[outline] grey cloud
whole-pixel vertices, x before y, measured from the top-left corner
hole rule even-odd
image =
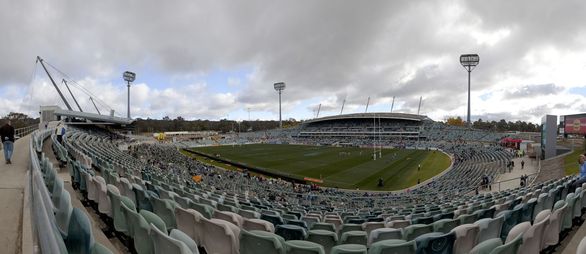
[[[536,48],[549,45],[564,50],[574,50],[584,46],[579,40],[584,33],[586,3],[576,0],[557,2],[542,0],[505,1],[455,0],[448,5],[442,1],[374,1],[362,2],[343,0],[309,1],[183,1],[72,1],[60,0],[44,3],[23,0],[0,2],[0,29],[5,32],[0,54],[0,85],[28,85],[35,56],[40,55],[75,77],[118,78],[120,69],[149,68],[161,75],[196,75],[220,68],[254,67],[255,76],[242,82],[243,90],[236,94],[234,103],[247,105],[258,110],[274,111],[277,96],[272,87],[273,82],[286,81],[288,86],[282,98],[287,106],[306,99],[335,95],[338,105],[345,98],[348,105],[363,105],[369,95],[375,100],[388,100],[393,96],[404,103],[404,111],[416,111],[419,96],[425,96],[424,108],[427,112],[437,109],[452,110],[466,103],[466,73],[457,61],[461,53],[478,53],[481,57],[480,65],[472,74],[472,91],[486,89],[508,77],[530,75],[529,69],[523,63],[523,57]],[[480,28],[489,32],[503,28],[511,29],[511,35],[494,46],[479,45],[465,30],[450,35],[442,33],[448,26],[477,23]],[[155,99],[143,114],[175,112],[185,105],[203,115],[216,115],[230,109],[229,105],[182,104],[178,101]],[[446,16],[438,11],[453,5],[461,8],[462,15],[446,24]],[[546,93],[553,88],[542,85],[509,96],[534,96]],[[449,59],[438,63],[421,64],[431,59]],[[413,70],[415,75],[407,82],[402,82]]]
[[[554,84],[540,84],[538,85],[526,85],[522,87],[515,89],[511,91],[506,91],[504,97],[507,99],[515,99],[528,98],[547,95],[553,95],[558,94],[564,89]]]

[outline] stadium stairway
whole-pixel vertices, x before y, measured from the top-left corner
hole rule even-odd
[[[101,228],[106,227],[97,214],[91,209],[87,210],[81,202],[81,195],[73,189],[71,182],[71,178],[68,173],[66,167],[60,168],[58,167],[59,163],[52,149],[52,141],[49,137],[43,144],[43,152],[57,170],[59,168],[58,175],[64,183],[64,187],[69,193],[71,197],[72,206],[81,210],[89,217],[92,225],[92,232],[97,242],[103,245],[114,253],[129,253],[128,249],[115,237],[108,238],[104,233]]]
[[[583,223],[575,232],[571,232],[568,236],[566,240],[561,243],[559,249],[564,251],[560,251],[559,253],[566,254],[571,254],[578,253],[577,250],[578,246],[582,240],[586,239],[586,223]]]

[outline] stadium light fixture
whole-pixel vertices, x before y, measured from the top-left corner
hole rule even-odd
[[[471,91],[470,86],[470,76],[471,72],[479,63],[479,58],[478,54],[464,54],[460,56],[460,62],[463,67],[467,70],[468,74],[468,97],[467,118],[467,124],[469,128],[471,125],[471,99],[470,95]]]
[[[127,111],[127,118],[130,119],[130,83],[134,81],[136,76],[136,74],[132,72],[128,71],[127,71],[123,73],[123,79],[127,82],[128,94],[128,99],[127,104],[128,102]]]
[[[282,128],[282,122],[281,105],[281,94],[284,89],[285,89],[286,85],[284,82],[279,82],[274,84],[274,89],[278,92],[279,96],[279,128]]]

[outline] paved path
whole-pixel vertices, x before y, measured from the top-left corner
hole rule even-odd
[[[30,134],[16,141],[14,147],[14,152],[12,160],[12,164],[8,165],[4,163],[4,156],[2,150],[0,157],[2,157],[0,161],[0,239],[1,253],[22,253],[23,221],[23,211],[24,189],[26,184],[25,177],[30,162],[29,145]]]
[[[536,160],[527,156],[519,158],[514,158],[513,160],[515,166],[510,173],[507,169],[506,172],[499,175],[492,186],[492,191],[496,191],[503,190],[512,189],[516,188],[520,186],[520,182],[519,178],[523,175],[530,175],[538,172],[538,165]],[[522,170],[521,168],[521,161],[526,162]]]

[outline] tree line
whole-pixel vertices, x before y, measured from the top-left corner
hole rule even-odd
[[[185,131],[217,131],[223,133],[236,132],[260,131],[278,128],[280,122],[271,120],[263,120],[239,121],[225,119],[217,120],[204,120],[200,119],[196,120],[186,120],[180,116],[172,120],[167,116],[162,119],[144,119],[138,118],[134,123],[135,131],[140,133],[145,132]],[[283,127],[290,127],[298,125],[300,123],[294,119],[283,120]]]
[[[136,132],[153,132],[176,131],[217,131],[225,133],[233,131],[234,132],[260,131],[278,128],[280,122],[272,120],[265,120],[239,121],[225,119],[217,120],[185,120],[182,116],[172,119],[167,116],[160,119],[153,119],[149,118],[145,119],[138,118],[133,125]],[[499,121],[486,121],[479,119],[472,123],[472,128],[499,132],[510,131],[533,132],[540,132],[541,125],[518,120],[514,122],[502,119]],[[11,112],[0,118],[0,125],[4,125],[10,119],[14,128],[20,128],[40,123],[38,118],[33,118],[25,114],[16,112]],[[445,119],[445,124],[456,126],[465,126],[465,121],[460,117],[449,117]],[[283,121],[283,127],[291,127],[299,125],[301,122],[292,118]]]
[[[40,122],[39,118],[32,118],[25,114],[21,113],[13,112],[11,112],[1,118],[0,119],[0,125],[3,125],[10,120],[13,127],[17,129],[37,124]]]
[[[500,132],[509,131],[532,132],[541,132],[541,125],[518,120],[514,122],[502,119],[499,121],[491,120],[493,121],[484,121],[481,119],[472,122],[472,127],[476,129],[488,130]],[[445,123],[449,125],[456,126],[465,126],[466,122],[460,117],[449,117],[445,119]]]

